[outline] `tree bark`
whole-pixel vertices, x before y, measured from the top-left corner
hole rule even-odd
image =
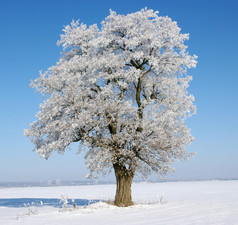
[[[124,166],[122,166],[118,164],[115,164],[113,165],[116,178],[117,185],[115,199],[115,205],[122,207],[125,207],[133,205],[131,194],[131,187],[132,181],[134,174],[134,172],[130,171]]]

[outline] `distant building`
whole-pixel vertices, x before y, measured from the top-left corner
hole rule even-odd
[[[61,184],[60,179],[57,179],[56,181],[56,185],[60,185]]]

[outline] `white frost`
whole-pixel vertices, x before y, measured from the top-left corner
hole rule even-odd
[[[41,105],[41,110],[37,115],[37,119],[25,133],[35,146],[35,151],[45,158],[51,156],[53,151],[63,153],[70,144],[79,141],[80,149],[86,149],[86,163],[92,174],[100,172],[107,174],[115,163],[146,176],[153,171],[163,175],[171,170],[171,165],[175,159],[187,159],[191,155],[186,153],[185,146],[190,144],[194,140],[185,124],[185,119],[195,113],[194,97],[186,92],[191,78],[187,73],[187,69],[196,67],[196,56],[189,55],[184,41],[189,39],[188,34],[182,34],[177,24],[168,17],[160,17],[154,10],[142,9],[141,11],[126,15],[117,15],[116,12],[111,11],[109,16],[103,21],[99,29],[96,24],[88,27],[74,20],[70,25],[66,26],[58,44],[63,46],[64,51],[58,63],[50,68],[45,72],[41,72],[39,78],[31,82],[31,86],[48,97]]]

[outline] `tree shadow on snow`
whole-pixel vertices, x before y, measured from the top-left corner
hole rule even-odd
[[[25,207],[25,204],[28,205],[32,206],[33,205],[41,207],[42,206],[49,206],[58,208],[62,208],[63,204],[63,203],[60,199],[54,198],[10,198],[6,199],[0,199],[0,207],[13,207],[17,208],[21,207]],[[76,206],[86,206],[90,204],[96,203],[101,201],[103,200],[97,200],[79,199],[74,199],[74,202]],[[73,203],[71,199],[68,199],[68,206],[72,206],[73,208]]]

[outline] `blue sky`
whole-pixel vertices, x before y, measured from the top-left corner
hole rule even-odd
[[[38,77],[39,70],[45,70],[56,63],[60,55],[61,48],[57,47],[56,43],[64,26],[77,19],[89,25],[101,22],[109,13],[110,8],[120,14],[132,13],[146,7],[159,11],[161,16],[168,16],[177,21],[183,33],[190,33],[190,39],[187,43],[189,47],[189,53],[198,55],[198,67],[188,72],[194,77],[189,89],[190,93],[195,94],[197,109],[197,115],[189,119],[187,123],[196,139],[192,145],[188,147],[189,151],[197,152],[197,156],[187,162],[175,164],[177,171],[170,179],[193,179],[238,178],[238,90],[237,86],[238,82],[238,24],[237,1],[225,0],[173,0],[123,0],[119,1],[73,0],[64,1],[58,0],[24,1],[0,0],[0,80],[1,84],[0,97],[0,181],[38,181],[59,179],[66,180],[84,180],[87,172],[84,165],[83,156],[76,155],[77,149],[75,145],[63,155],[56,155],[48,160],[41,159],[37,153],[32,152],[33,146],[23,134],[23,130],[29,127],[29,124],[35,120],[35,114],[39,109],[39,105],[42,100],[40,95],[35,93],[29,86],[30,80]],[[105,179],[113,179],[112,175]]]

